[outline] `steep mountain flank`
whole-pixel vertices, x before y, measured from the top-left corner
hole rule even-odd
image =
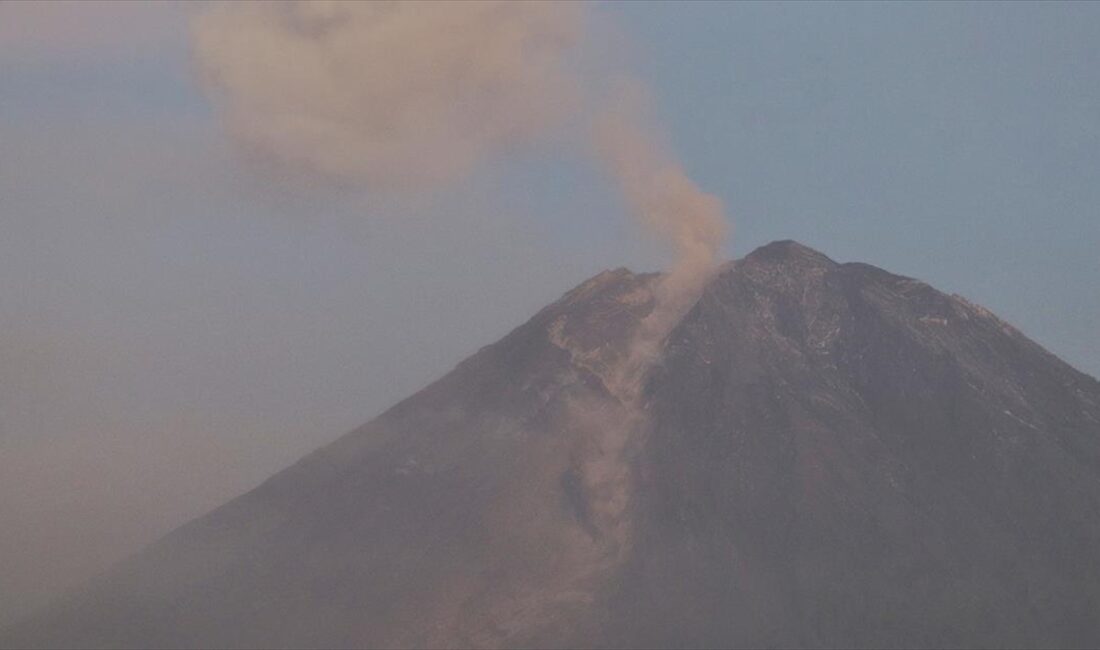
[[[794,242],[776,242],[724,266],[668,338],[637,403],[622,403],[609,383],[640,320],[651,310],[655,276],[608,271],[581,285],[423,391],[248,493],[180,529],[57,605],[0,635],[2,646],[264,647],[565,646],[665,647],[798,646],[1095,646],[1100,644],[1100,384],[1059,360],[984,309],[916,281],[861,264],[841,264]]]

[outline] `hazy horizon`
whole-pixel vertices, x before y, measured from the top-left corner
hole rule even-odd
[[[334,189],[255,163],[226,136],[222,115],[201,85],[189,29],[199,8],[175,4],[0,2],[0,271],[0,621],[0,626],[90,577],[192,517],[202,514],[415,392],[588,277],[608,268],[661,269],[672,256],[633,223],[628,209],[594,161],[573,155],[565,137],[534,151],[511,149],[476,166],[463,181],[408,200],[353,186]],[[649,85],[655,115],[689,177],[724,204],[733,228],[720,257],[739,257],[772,240],[795,239],[841,262],[868,262],[986,306],[1079,370],[1100,376],[1100,71],[1100,4],[607,4],[590,6],[601,34],[622,42],[612,56]]]

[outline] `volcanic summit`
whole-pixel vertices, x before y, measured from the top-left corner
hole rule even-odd
[[[788,240],[770,244],[722,267],[666,339],[633,400],[625,402],[612,382],[638,325],[651,308],[658,275],[612,270],[590,279],[423,390],[224,506],[186,525],[41,613],[0,634],[0,645],[126,647],[942,647],[1095,647],[1100,644],[1100,382],[1070,367],[984,308],[921,283],[861,263],[841,263]]]

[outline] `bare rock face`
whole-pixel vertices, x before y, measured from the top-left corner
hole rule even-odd
[[[174,532],[74,595],[0,635],[0,645],[126,647],[566,647],[959,646],[1094,647],[1100,644],[1100,383],[1065,364],[979,306],[864,264],[840,264],[794,242],[776,242],[724,266],[669,337],[637,404],[622,404],[607,384],[639,321],[651,310],[655,276],[612,270],[591,279],[440,380],[373,421],[273,477],[262,486]]]

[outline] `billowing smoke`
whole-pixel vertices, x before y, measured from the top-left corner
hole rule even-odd
[[[197,17],[194,28],[195,55],[204,83],[218,101],[229,130],[249,151],[335,181],[359,185],[374,191],[419,190],[459,180],[482,163],[521,147],[541,145],[580,111],[599,115],[592,123],[599,158],[612,173],[640,221],[673,246],[677,258],[658,291],[658,305],[638,340],[651,342],[661,338],[693,300],[716,261],[725,230],[719,201],[698,189],[660,144],[655,122],[647,118],[641,85],[636,82],[606,102],[584,97],[580,45],[587,18],[585,5],[567,2],[315,2],[222,4]]]
[[[197,17],[194,27],[194,52],[204,83],[220,102],[229,131],[244,145],[259,155],[335,180],[363,186],[374,191],[419,190],[458,180],[484,161],[510,149],[538,143],[578,107],[578,86],[568,61],[582,33],[582,6],[571,3],[505,2],[296,2],[292,3],[226,3]]]
[[[648,116],[642,85],[598,78],[596,86],[620,88],[606,99],[584,89],[596,66],[585,66],[580,46],[589,8],[572,2],[469,2],[228,4],[207,13],[195,22],[195,51],[203,78],[218,99],[231,133],[251,151],[332,180],[355,184],[376,192],[420,190],[458,181],[479,165],[524,146],[540,146],[568,127],[584,129],[578,154],[594,157],[613,177],[638,221],[673,248],[674,262],[654,288],[654,308],[636,330],[626,353],[603,378],[618,402],[614,419],[592,404],[573,404],[573,420],[595,452],[585,455],[580,470],[603,536],[593,568],[621,554],[629,536],[625,514],[629,483],[627,447],[645,414],[638,401],[639,389],[667,334],[694,303],[717,263],[726,228],[719,200],[698,188],[664,147],[655,121]]]

